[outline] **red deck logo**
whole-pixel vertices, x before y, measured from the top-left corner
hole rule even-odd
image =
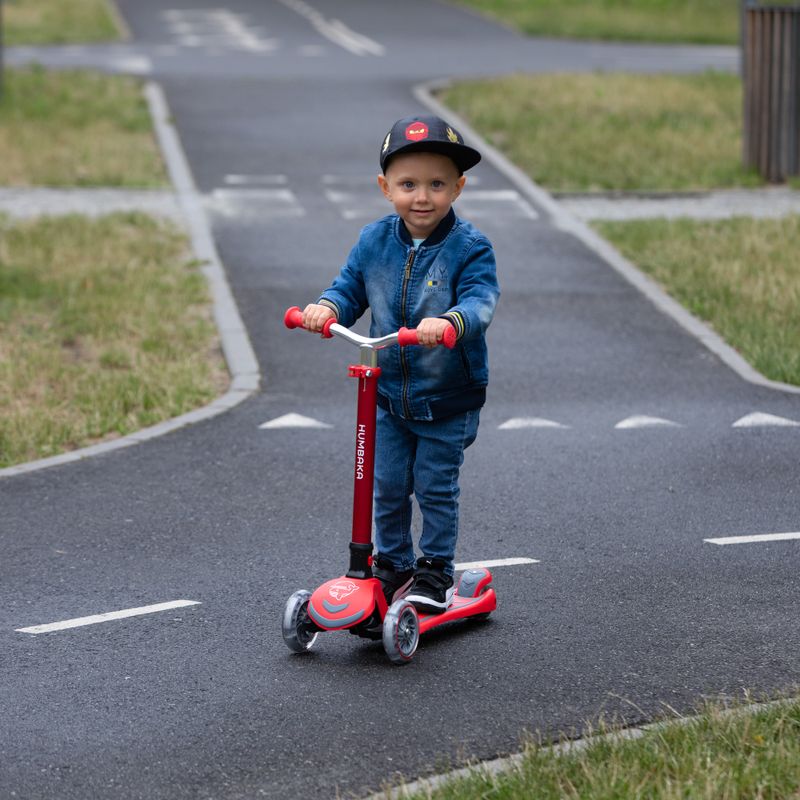
[[[338,601],[340,601],[354,592],[359,586],[352,581],[347,581],[340,581],[332,585],[329,589],[329,594]]]

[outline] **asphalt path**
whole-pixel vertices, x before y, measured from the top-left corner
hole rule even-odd
[[[226,414],[130,449],[0,481],[0,796],[39,798],[185,798],[320,797],[364,795],[401,775],[411,778],[517,750],[526,731],[554,737],[602,714],[637,723],[672,708],[686,712],[706,696],[779,693],[798,681],[797,541],[717,546],[706,537],[800,531],[798,504],[800,427],[733,427],[754,411],[800,421],[800,396],[748,384],[654,306],[486,161],[471,173],[462,206],[495,243],[503,295],[489,337],[493,378],[479,436],[464,465],[459,561],[528,556],[540,563],[496,569],[499,611],[486,623],[455,626],[427,635],[410,666],[390,668],[380,644],[329,634],[306,657],[289,655],[278,630],[282,605],[297,587],[311,588],[345,569],[349,527],[355,386],[346,376],[349,347],[281,327],[283,309],[314,299],[338,268],[362,225],[386,210],[374,185],[378,146],[393,119],[421,110],[410,89],[415,82],[445,75],[553,68],[695,69],[731,59],[722,49],[617,47],[529,41],[471,14],[437,3],[332,1],[318,6],[249,0],[205,9],[200,3],[119,2],[133,35],[125,56],[145,56],[164,89],[199,187],[208,199],[214,236],[263,372],[263,390]],[[199,605],[40,635],[17,632],[27,626],[180,599]],[[332,428],[260,430],[258,425],[288,413],[304,414]],[[642,428],[614,427],[639,414],[676,423]],[[506,427],[510,420],[544,418],[564,427]]]

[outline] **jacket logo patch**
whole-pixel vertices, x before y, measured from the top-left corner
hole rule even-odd
[[[449,292],[449,276],[445,267],[435,265],[426,273],[424,293]]]

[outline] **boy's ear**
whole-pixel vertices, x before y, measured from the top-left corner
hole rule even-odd
[[[458,197],[463,189],[466,181],[466,176],[462,174],[456,182],[455,186],[454,199],[458,198]]]
[[[377,179],[378,184],[387,200],[392,201],[390,189],[388,182],[383,174],[378,174]]]

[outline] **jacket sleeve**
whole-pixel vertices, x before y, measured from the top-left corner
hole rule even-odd
[[[456,304],[442,316],[450,321],[455,327],[458,339],[468,340],[483,335],[491,322],[500,293],[496,272],[495,256],[491,244],[484,236],[476,240],[468,250],[463,268],[460,273],[456,288]]]
[[[351,327],[364,312],[368,306],[364,277],[359,256],[360,242],[353,247],[345,264],[329,288],[322,293],[318,302],[331,308],[336,315],[337,322],[346,327]]]

